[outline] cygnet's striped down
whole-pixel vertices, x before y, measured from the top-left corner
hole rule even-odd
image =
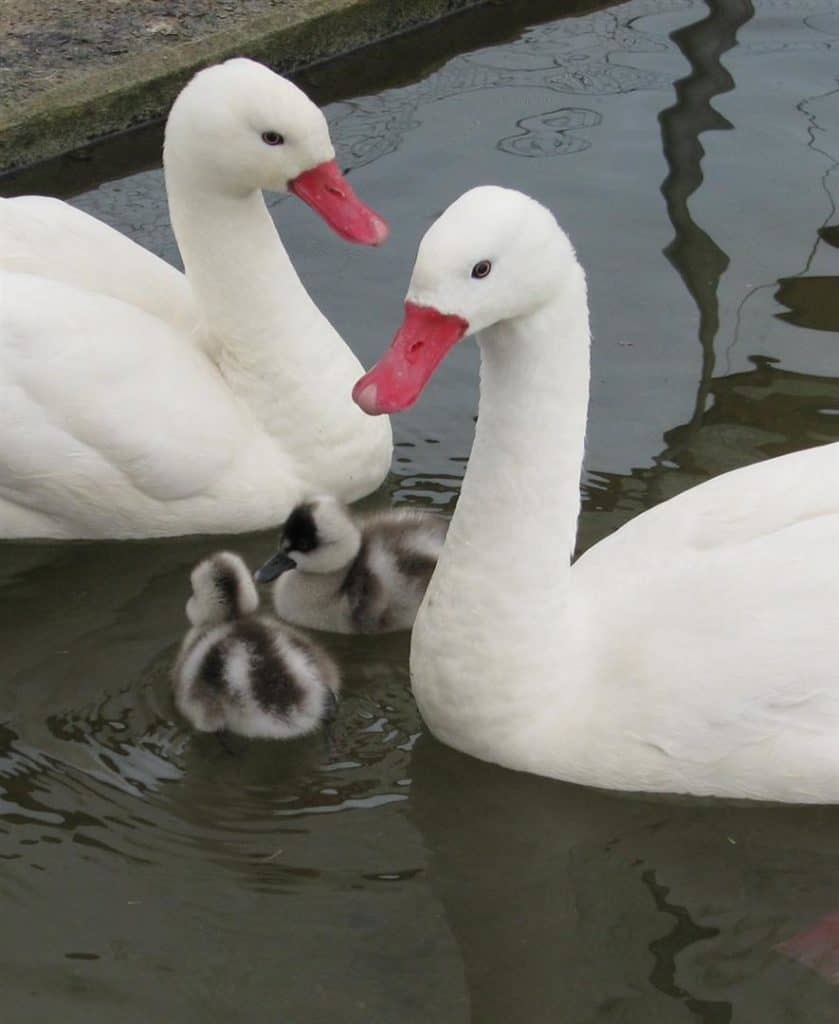
[[[276,612],[283,619],[301,626],[341,633],[381,633],[411,628],[430,580],[445,539],[447,522],[438,516],[414,510],[389,510],[356,519],[343,502],[331,496],[319,496],[297,506],[282,527],[278,552],[255,574],[259,583],[273,582],[273,599]]]
[[[250,572],[239,555],[221,551],[200,562],[191,573],[192,593],[185,610],[192,626],[185,638],[172,675],[176,707],[198,732],[219,732],[225,730],[251,738],[288,739],[311,733],[334,712],[340,685],[338,668],[327,654],[308,639],[269,615],[259,614],[259,597]]]

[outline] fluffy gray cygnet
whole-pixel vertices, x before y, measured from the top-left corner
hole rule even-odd
[[[411,628],[433,572],[446,535],[447,522],[438,516],[413,510],[384,511],[356,520],[342,501],[330,496],[320,496],[297,506],[282,526],[278,552],[255,574],[260,583],[274,582],[273,599],[276,613],[286,621],[311,628],[342,633],[381,633]]]
[[[271,615],[259,614],[259,597],[250,572],[238,554],[219,552],[198,563],[191,575],[192,593],[185,610],[192,625],[183,642],[172,676],[176,707],[196,730],[203,732],[231,732],[251,738],[288,739],[311,733],[334,712],[340,685],[339,671],[329,656],[307,638],[284,625]]]

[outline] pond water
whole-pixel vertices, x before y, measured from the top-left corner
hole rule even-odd
[[[345,671],[346,691],[331,752],[320,737],[285,746],[256,742],[234,758],[209,739],[192,737],[174,713],[166,677],[181,633],[189,567],[219,541],[194,538],[153,543],[3,545],[0,563],[0,829],[3,1003],[14,1022],[258,1021],[428,1024],[836,1022],[839,990],[772,947],[839,906],[839,808],[749,806],[604,793],[500,770],[443,748],[425,733],[408,689],[408,636],[326,641]],[[284,238],[311,292],[369,365],[396,329],[418,238],[437,214],[468,186],[492,182],[520,187],[554,208],[588,271],[594,335],[592,397],[580,545],[585,547],[653,503],[723,470],[839,437],[839,64],[839,11],[835,0],[636,0],[516,30],[507,41],[484,47],[478,19],[466,49],[411,81],[377,91],[375,66],[365,68],[364,91],[327,107],[340,158],[360,194],[392,221],[393,237],[381,252],[347,247],[294,201],[271,200]],[[394,420],[398,449],[385,500],[452,511],[470,448],[477,400],[477,348],[471,341],[455,351],[414,410]],[[177,264],[159,169],[114,179],[71,200]],[[272,535],[238,537],[233,544],[254,565],[271,550]],[[386,53],[378,60],[383,83],[396,72]]]

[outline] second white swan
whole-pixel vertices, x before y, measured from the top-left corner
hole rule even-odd
[[[368,421],[351,402],[348,393],[361,365],[306,292],[276,232],[260,190],[292,191],[314,208],[344,239],[376,245],[387,237],[386,223],[358,200],[338,170],[324,115],[296,86],[253,61],[236,59],[198,73],[177,98],[167,123],[164,162],[172,223],[186,268],[185,276],[113,229],[60,201],[43,197],[0,200],[0,537],[136,537],[201,532],[238,532],[276,525],[305,493],[328,489],[350,502],[377,488],[388,471],[392,448],[389,424]]]
[[[839,802],[839,443],[784,456],[717,477],[644,513],[570,564],[576,534],[589,383],[589,329],[585,277],[567,237],[546,208],[515,191],[486,187],[467,192],[429,229],[421,244],[408,293],[405,320],[383,360],[356,384],[355,398],[368,413],[394,412],[411,405],[448,350],[467,333],[477,333],[482,358],[480,411],[473,451],[448,537],[414,627],[411,650],[411,681],[421,711],[433,733],[453,747],[509,767],[600,787],[803,802]]]

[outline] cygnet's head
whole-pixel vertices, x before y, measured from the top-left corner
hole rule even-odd
[[[258,582],[267,583],[293,568],[305,573],[325,573],[336,572],[348,565],[358,552],[361,540],[360,530],[343,502],[331,496],[319,496],[297,506],[282,526],[278,551],[254,574]]]
[[[460,339],[502,322],[533,314],[557,296],[570,276],[584,284],[584,277],[569,240],[547,208],[518,191],[492,186],[472,188],[453,203],[429,229],[421,241],[406,299],[404,321],[384,358],[354,386],[353,398],[369,414],[401,411],[414,403],[441,361]]]
[[[194,626],[210,626],[233,620],[254,613],[259,605],[259,597],[251,575],[243,560],[234,553],[223,551],[214,554],[198,563],[190,575],[193,592],[186,605],[186,613],[189,620]]]
[[[320,109],[297,87],[265,66],[246,58],[236,58],[198,72],[176,99],[167,121],[164,154],[167,179],[180,178],[191,188],[202,187],[211,192],[243,197],[260,189],[294,193],[317,211],[342,238],[366,244],[380,244],[388,236],[387,222],[358,199],[337,166],[326,120]]]

